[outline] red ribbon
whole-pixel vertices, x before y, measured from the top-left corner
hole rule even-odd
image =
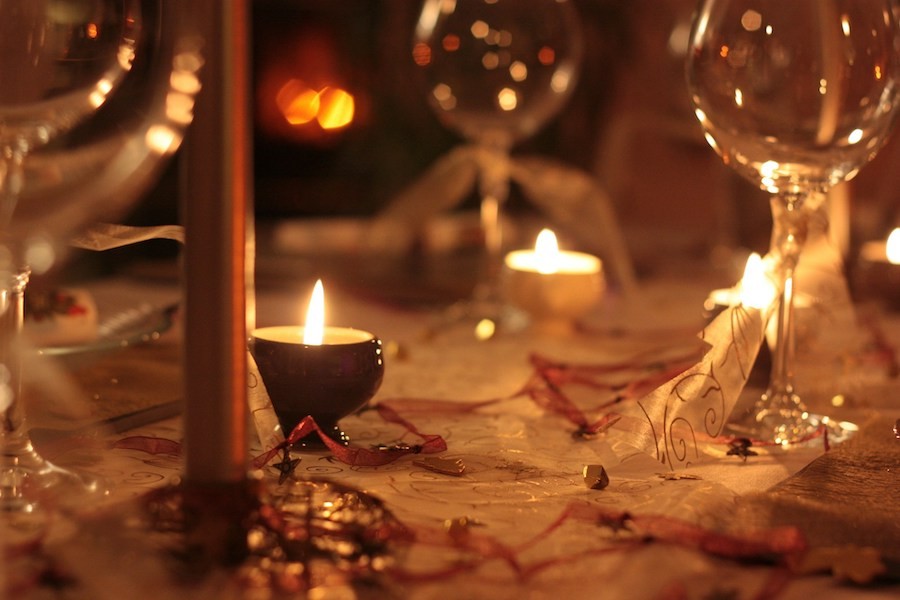
[[[637,358],[612,363],[575,365],[553,361],[540,355],[533,354],[528,358],[535,370],[523,387],[509,396],[484,400],[474,403],[469,402],[415,398],[395,398],[382,401],[378,406],[383,407],[387,405],[400,410],[430,413],[467,414],[487,406],[526,396],[544,410],[559,415],[577,427],[576,434],[593,435],[607,430],[620,419],[620,415],[608,411],[593,420],[563,392],[562,385],[573,384],[605,391],[618,391],[615,397],[599,406],[600,411],[630,399],[635,399],[686,370],[697,360],[696,352],[665,363],[657,362],[647,365]],[[602,377],[633,370],[650,370],[648,374],[625,383],[604,380]]]
[[[307,416],[296,426],[282,443],[256,457],[252,463],[255,468],[261,468],[281,452],[314,432],[335,458],[351,466],[380,466],[388,464],[408,454],[428,454],[441,452],[447,449],[446,441],[439,435],[422,433],[411,423],[403,418],[393,409],[384,405],[379,405],[374,408],[384,420],[404,427],[408,432],[418,436],[424,441],[420,444],[408,446],[398,446],[381,449],[372,449],[342,445],[326,435],[311,416]]]
[[[389,570],[391,577],[400,582],[429,582],[438,581],[481,566],[485,560],[498,559],[510,566],[522,582],[549,568],[601,554],[632,550],[651,542],[670,544],[688,548],[710,555],[732,560],[761,560],[783,564],[787,558],[801,554],[807,550],[807,542],[799,528],[789,526],[739,533],[727,533],[710,530],[686,521],[671,517],[656,515],[633,515],[627,512],[582,502],[571,502],[549,526],[529,540],[515,547],[507,545],[493,537],[470,529],[454,533],[427,527],[406,527],[414,534],[412,543],[441,547],[448,547],[471,553],[474,557],[461,559],[452,566],[427,572],[415,572],[395,567]],[[567,522],[574,520],[627,533],[610,545],[586,550],[574,555],[557,556],[527,564],[522,563],[519,556],[528,549],[543,542]]]
[[[447,451],[447,444],[441,436],[422,432],[409,421],[401,416],[398,411],[433,414],[468,414],[488,406],[525,396],[545,410],[562,417],[577,427],[574,436],[589,437],[606,431],[622,418],[616,412],[603,412],[599,417],[591,418],[563,392],[562,386],[572,384],[615,393],[614,397],[600,404],[597,409],[604,411],[622,402],[637,398],[683,372],[696,362],[696,349],[666,361],[655,359],[658,352],[653,350],[622,361],[594,364],[574,364],[558,362],[534,353],[528,358],[535,370],[523,387],[509,396],[471,402],[417,398],[395,398],[382,401],[372,408],[387,422],[398,425],[422,439],[422,443],[413,445],[396,445],[373,449],[342,445],[328,436],[310,416],[305,417],[291,432],[283,442],[254,458],[252,463],[255,468],[262,468],[286,448],[315,433],[335,458],[351,466],[383,466],[409,454],[430,454]],[[117,441],[114,448],[141,450],[153,454],[180,455],[180,443],[169,440],[144,436],[134,436]],[[826,451],[829,447],[827,432],[822,428],[795,443],[803,443],[822,436]],[[621,374],[630,371],[644,371],[643,375],[626,382],[621,382]],[[734,438],[721,437],[709,440],[715,443],[729,444]],[[765,446],[765,442],[754,440],[752,445]],[[606,379],[617,374],[619,379]]]
[[[180,456],[182,448],[181,443],[170,439],[147,436],[130,436],[121,439],[113,443],[112,447],[116,449],[128,449],[140,451],[155,455],[164,454],[175,456]]]

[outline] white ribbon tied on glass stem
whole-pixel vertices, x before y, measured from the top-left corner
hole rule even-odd
[[[519,185],[527,199],[557,225],[576,237],[585,249],[599,254],[606,263],[606,269],[626,294],[636,291],[637,286],[633,266],[609,196],[594,178],[582,170],[539,156],[511,157],[503,153],[472,145],[464,145],[455,148],[440,158],[418,179],[401,192],[375,220],[369,240],[374,248],[401,250],[411,245],[417,232],[434,216],[458,206],[480,180],[484,182],[512,181]]]

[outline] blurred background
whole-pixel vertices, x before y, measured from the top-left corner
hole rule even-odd
[[[253,71],[255,211],[263,249],[272,223],[324,219],[353,219],[373,216],[438,158],[462,140],[441,125],[427,105],[425,88],[417,79],[411,52],[413,31],[420,7],[419,0],[254,0],[253,5]],[[586,48],[578,85],[566,108],[533,137],[514,147],[513,154],[540,154],[592,173],[611,196],[639,275],[648,275],[665,266],[662,257],[721,261],[736,248],[766,251],[770,226],[767,196],[733,174],[707,145],[689,107],[683,67],[694,0],[575,0],[584,27]],[[851,221],[846,225],[851,257],[862,240],[881,238],[898,223],[898,143],[895,139],[849,187]],[[148,225],[178,222],[178,159],[127,220],[129,224]],[[77,259],[83,270],[95,272],[114,270],[148,258],[173,256],[180,250],[170,242],[155,242]],[[528,216],[534,211],[514,186],[507,210],[513,216]],[[478,200],[474,192],[456,211],[477,211]]]

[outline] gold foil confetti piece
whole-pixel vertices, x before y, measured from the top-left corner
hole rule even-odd
[[[664,480],[703,480],[700,476],[689,474],[683,473],[668,472],[664,473],[657,473],[656,476]]]
[[[434,472],[447,475],[459,477],[465,473],[466,467],[461,459],[449,459],[437,457],[424,457],[413,460],[413,464]]]
[[[585,485],[589,488],[595,490],[601,490],[605,488],[609,485],[609,477],[602,465],[585,465],[583,469],[583,477]]]
[[[452,538],[457,539],[468,534],[471,527],[483,525],[476,520],[466,516],[462,516],[445,520],[443,524],[446,531]]]

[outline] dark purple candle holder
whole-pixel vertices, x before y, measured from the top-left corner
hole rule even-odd
[[[313,417],[324,433],[341,444],[347,445],[350,439],[339,427],[338,420],[360,409],[374,396],[381,384],[384,372],[384,357],[381,340],[367,332],[348,328],[326,327],[323,345],[303,344],[303,327],[268,327],[255,330],[250,337],[249,346],[283,431],[286,436],[308,415]],[[304,446],[315,446],[316,439],[308,437]]]

